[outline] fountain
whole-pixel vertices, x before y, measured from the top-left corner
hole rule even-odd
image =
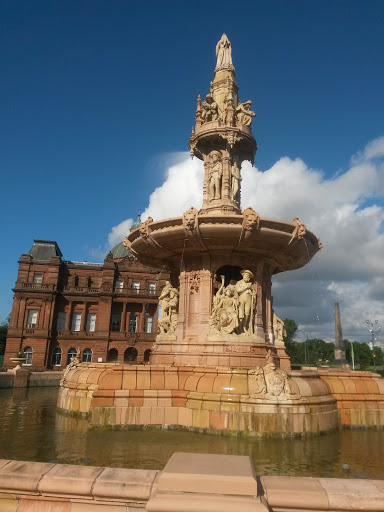
[[[195,123],[189,142],[191,155],[204,161],[203,203],[199,211],[192,206],[182,216],[158,221],[149,218],[127,236],[123,243],[139,261],[152,266],[169,268],[174,281],[167,282],[159,298],[159,330],[148,366],[73,362],[63,378],[58,403],[60,409],[86,415],[93,425],[135,426],[160,425],[214,432],[246,432],[250,435],[299,435],[330,430],[339,427],[338,401],[349,400],[332,379],[351,379],[367,378],[367,374],[350,376],[350,372],[290,371],[290,363],[284,347],[282,321],[274,314],[272,306],[271,279],[274,274],[299,268],[307,264],[321,247],[319,239],[296,217],[290,222],[261,217],[253,208],[240,208],[242,162],[253,161],[258,146],[251,130],[252,118],[251,101],[240,102],[228,37],[223,35],[216,47],[217,63],[209,92],[203,101],[198,97]],[[380,400],[384,389],[376,386],[375,399]],[[379,378],[369,374],[375,383]]]

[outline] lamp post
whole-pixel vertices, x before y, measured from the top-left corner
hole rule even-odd
[[[372,348],[373,352],[374,366],[376,366],[375,359],[375,335],[377,335],[380,331],[380,327],[375,328],[378,324],[378,320],[370,321],[372,320],[366,320],[366,323],[372,327],[369,330],[372,336]]]

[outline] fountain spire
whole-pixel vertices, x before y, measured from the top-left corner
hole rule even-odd
[[[241,188],[241,168],[243,161],[248,160],[254,163],[254,156],[257,149],[257,143],[251,131],[252,118],[256,115],[251,109],[252,102],[249,100],[242,103],[239,99],[238,94],[239,89],[235,79],[235,70],[232,60],[232,50],[231,43],[224,33],[216,46],[216,55],[217,59],[213,82],[211,82],[209,91],[202,102],[199,94],[198,98],[194,130],[189,141],[191,155],[203,160],[205,169],[203,192],[203,204],[201,210],[202,214],[214,213],[219,214],[241,214],[240,204]]]

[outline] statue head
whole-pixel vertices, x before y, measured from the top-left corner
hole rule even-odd
[[[243,105],[244,109],[248,111],[250,110],[252,102],[253,101],[249,100],[243,103]]]
[[[249,270],[242,270],[241,273],[242,276],[244,281],[247,282],[248,282],[255,277],[254,276],[253,273]]]
[[[215,150],[210,153],[211,160],[214,162],[212,163],[215,163],[221,160],[221,152],[216,150]]]

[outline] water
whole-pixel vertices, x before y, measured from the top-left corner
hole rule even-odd
[[[32,388],[30,389],[0,390],[0,458],[59,463],[148,469],[162,469],[173,452],[178,451],[208,453],[250,455],[258,475],[287,475],[323,477],[384,479],[384,430],[345,430],[311,438],[277,439],[253,438],[249,439],[224,437],[180,431],[154,430],[139,431],[125,430],[90,430],[86,420],[67,417],[56,413],[57,388]],[[342,469],[342,464],[351,466],[349,472]]]

